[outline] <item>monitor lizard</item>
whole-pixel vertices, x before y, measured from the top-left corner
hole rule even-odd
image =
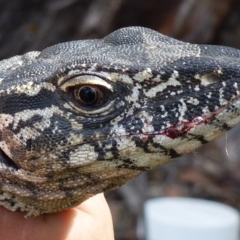
[[[97,193],[114,189],[143,172],[192,151],[222,134],[236,125],[240,120],[240,51],[229,47],[192,44],[176,40],[149,29],[140,27],[128,27],[116,31],[102,39],[66,42],[49,47],[40,52],[31,52],[0,61],[0,204],[13,211],[26,211],[28,215],[37,215],[59,211],[75,206]]]

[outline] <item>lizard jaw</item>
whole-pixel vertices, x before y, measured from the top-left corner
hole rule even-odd
[[[6,155],[4,151],[1,148],[0,150],[0,166],[1,166],[0,168],[8,169],[10,168],[15,170],[19,170],[19,167],[14,163],[10,157]]]

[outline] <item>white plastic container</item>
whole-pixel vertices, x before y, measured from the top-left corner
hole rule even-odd
[[[239,225],[240,223],[238,211],[226,205],[211,201],[187,198],[158,198],[156,199],[148,200],[145,204],[144,208],[147,240],[239,240]]]

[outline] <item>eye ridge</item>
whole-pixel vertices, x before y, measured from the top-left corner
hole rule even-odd
[[[74,98],[77,103],[83,106],[99,106],[107,102],[107,93],[106,95],[104,89],[102,86],[92,85],[81,85],[79,86],[75,86],[74,89]]]

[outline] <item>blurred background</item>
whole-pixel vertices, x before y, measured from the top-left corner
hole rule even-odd
[[[48,46],[61,42],[89,38],[101,38],[118,28],[137,25],[151,28],[169,36],[185,41],[194,43],[223,45],[240,48],[240,0],[234,0],[145,0],[20,0],[0,0],[0,60],[19,54],[34,50],[41,50]],[[145,200],[153,197],[172,196],[184,196],[207,199],[225,203],[239,210],[240,206],[240,133],[240,127],[238,126],[220,138],[188,155],[141,175],[136,179],[128,183],[119,189],[106,194],[113,216],[116,240],[127,240],[144,239],[144,231],[142,207]]]

